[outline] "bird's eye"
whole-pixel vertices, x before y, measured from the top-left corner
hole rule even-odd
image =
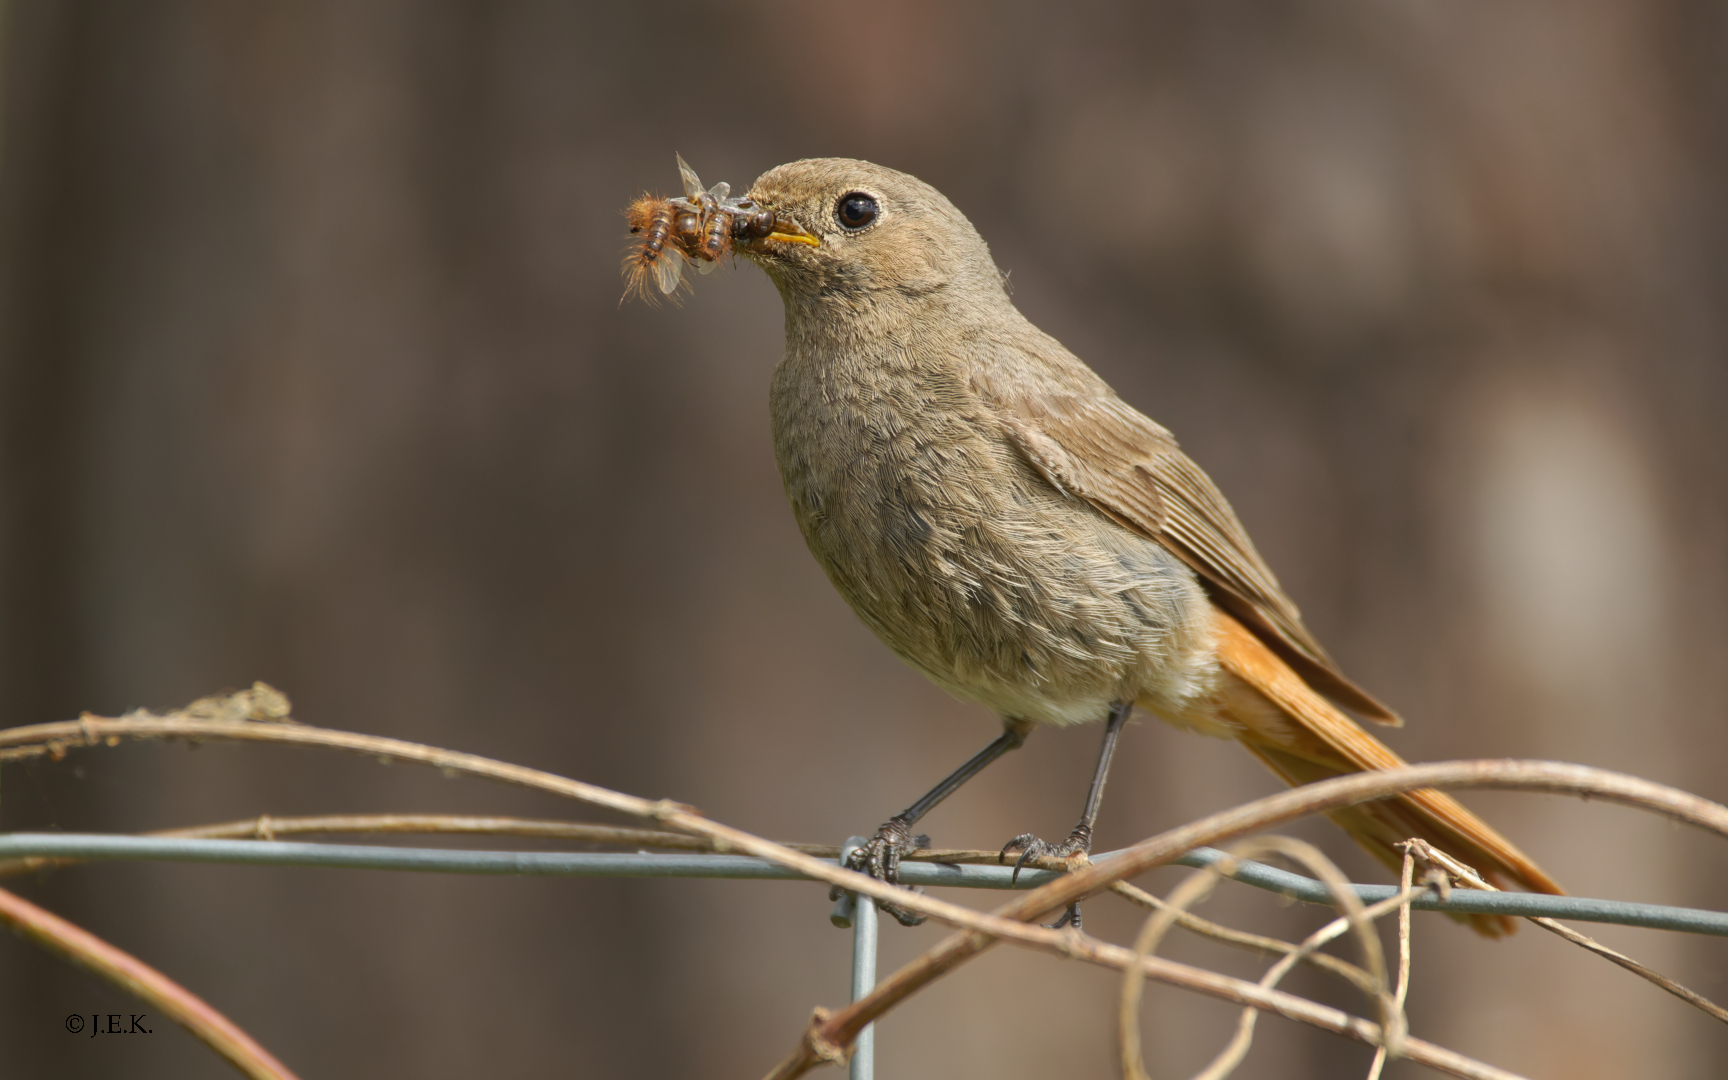
[[[861,230],[874,222],[878,218],[879,208],[877,201],[873,196],[860,192],[852,192],[841,197],[836,208],[836,217],[842,227],[851,231]]]

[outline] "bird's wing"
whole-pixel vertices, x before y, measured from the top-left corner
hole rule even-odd
[[[1303,624],[1301,616],[1251,542],[1232,508],[1206,474],[1179,449],[1173,435],[1111,394],[1041,393],[1007,398],[992,394],[1010,441],[1040,475],[1066,495],[1082,499],[1121,524],[1165,545],[1201,575],[1215,601],[1248,627],[1316,689],[1369,719],[1397,726],[1399,717],[1344,676]]]

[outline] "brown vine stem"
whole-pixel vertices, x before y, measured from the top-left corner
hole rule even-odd
[[[1675,788],[1589,766],[1539,761],[1489,760],[1429,764],[1346,776],[1300,787],[1233,808],[1145,840],[1108,859],[1085,866],[1025,894],[985,916],[961,923],[964,927],[881,982],[872,993],[809,1024],[798,1047],[770,1076],[771,1080],[791,1080],[851,1045],[860,1030],[937,978],[942,977],[1004,937],[1055,951],[1065,951],[1051,936],[1058,932],[1026,924],[1127,877],[1132,877],[1198,846],[1216,844],[1297,818],[1419,788],[1484,787],[1548,792],[1599,798],[1649,810],[1728,836],[1728,808]],[[951,921],[929,898],[900,891],[893,896],[895,904]],[[1218,986],[1181,985],[1261,1008],[1273,1007],[1245,996],[1230,999]],[[1366,1028],[1328,1028],[1377,1045],[1378,1028],[1371,1039],[1365,1037]],[[1148,959],[1147,975],[1162,981],[1174,981],[1170,972],[1155,970]],[[1405,1056],[1418,1061],[1426,1051],[1410,1039]],[[877,896],[876,889],[856,890]]]
[[[1111,884],[1110,891],[1149,911],[1171,911],[1177,925],[1194,933],[1233,947],[1267,955],[1287,955],[1301,951],[1296,943],[1234,929],[1197,916],[1193,912],[1172,909],[1167,901],[1125,882],[1118,881]],[[1324,952],[1309,952],[1301,955],[1299,962],[1343,979],[1358,989],[1372,993],[1373,978],[1362,968]]]
[[[555,820],[493,816],[399,813],[296,816],[263,815],[235,821],[152,831],[141,835],[157,837],[266,840],[315,834],[416,834],[515,836],[603,844],[710,852],[716,847],[708,838],[679,833]],[[42,856],[0,860],[0,877],[82,863],[82,859]],[[786,847],[819,857],[835,858],[840,850],[836,846],[788,843]]]
[[[142,835],[163,837],[270,840],[288,836],[344,834],[517,836],[590,843],[712,852],[716,845],[707,838],[679,833],[549,819],[424,813],[263,816],[231,821],[151,831]],[[1228,928],[1185,911],[1176,913],[1177,924],[1191,932],[1231,946],[1263,954],[1280,955],[1298,951],[1294,943]],[[930,861],[948,863],[999,863],[1000,852],[975,849],[926,849],[904,855],[905,861]],[[1301,962],[1337,976],[1359,988],[1372,986],[1367,972],[1328,953],[1303,954]],[[85,860],[57,857],[29,857],[0,861],[0,877],[78,864]],[[1146,910],[1163,909],[1164,901],[1126,882],[1115,882],[1110,890]],[[834,845],[783,842],[784,846],[820,858],[836,858],[841,849]],[[1067,868],[1059,859],[1039,859],[1028,863],[1053,870]]]
[[[1133,948],[1137,962],[1125,971],[1118,1009],[1119,1052],[1124,1080],[1148,1080],[1141,1053],[1139,1019],[1143,977],[1139,959],[1153,954],[1182,912],[1208,898],[1217,882],[1229,874],[1232,861],[1277,853],[1301,865],[1332,888],[1334,904],[1344,916],[1318,930],[1278,961],[1257,983],[1271,989],[1301,960],[1346,931],[1355,931],[1361,943],[1370,980],[1365,993],[1381,1009],[1381,1049],[1399,1057],[1408,1029],[1400,1006],[1395,1006],[1385,985],[1383,956],[1372,923],[1384,914],[1407,907],[1414,893],[1409,889],[1372,907],[1365,907],[1339,869],[1314,846],[1292,838],[1273,835],[1253,838],[1234,844],[1227,852],[1231,860],[1196,871],[1170,894],[1165,907],[1147,920]],[[1222,1080],[1233,1072],[1249,1051],[1259,1011],[1245,1007],[1231,1042],[1194,1080]]]
[[[695,809],[669,800],[646,800],[539,770],[407,741],[281,722],[194,719],[137,712],[118,719],[97,717],[0,731],[0,762],[50,753],[57,758],[73,747],[115,745],[124,739],[234,740],[332,748],[381,758],[427,764],[451,774],[468,774],[542,790],[642,818],[714,841],[716,851],[737,851],[764,858],[816,879],[965,928],[882,982],[873,993],[812,1023],[794,1054],[772,1076],[792,1078],[849,1047],[863,1026],[1001,939],[1076,956],[1073,936],[1058,942],[1044,936],[1059,933],[1028,924],[1031,920],[1167,861],[1195,847],[1224,841],[1293,819],[1422,788],[1487,787],[1580,795],[1644,807],[1728,836],[1728,808],[1677,789],[1606,770],[1554,762],[1499,760],[1436,763],[1334,778],[1235,807],[1149,839],[1099,863],[1084,866],[988,914],[895,887],[701,816]],[[1378,1046],[1378,1026],[1291,996],[1163,960],[1155,967],[1148,958],[1147,976],[1288,1015]],[[1410,1039],[1404,1052],[1413,1061],[1443,1049]],[[1132,953],[1100,944],[1096,957],[1114,956],[1111,966],[1127,962]],[[1452,1073],[1469,1077],[1508,1076],[1496,1071]]]
[[[178,1023],[253,1080],[296,1080],[294,1074],[212,1006],[152,967],[103,940],[8,891],[0,890],[0,920],[42,947],[82,967],[153,1006],[161,1014]]]
[[[396,739],[316,727],[299,723],[189,718],[172,714],[164,716],[138,711],[116,719],[86,714],[79,719],[0,730],[0,762],[47,755],[58,759],[74,748],[118,745],[123,740],[240,741],[339,749],[388,761],[407,761],[426,765],[452,773],[465,773],[549,792],[638,817],[657,818],[664,810],[685,809],[671,802],[642,799],[545,772],[484,757]]]
[[[1411,970],[1411,909],[1408,899],[1414,892],[1414,868],[1415,858],[1408,843],[1402,845],[1404,853],[1401,866],[1400,883],[1400,896],[1407,899],[1398,906],[1399,969],[1394,998],[1395,1007],[1402,1013],[1406,1006]],[[1382,1045],[1377,1050],[1369,1069],[1367,1080],[1379,1080],[1389,1056],[1388,1046]]]
[[[288,835],[352,833],[493,835],[532,837],[588,843],[712,852],[717,845],[707,838],[682,833],[546,819],[493,816],[402,813],[300,816],[264,816],[231,822],[156,831],[145,835],[192,838],[271,838]],[[782,842],[785,847],[817,857],[837,858],[838,846]]]
[[[480,756],[397,739],[322,728],[297,723],[191,718],[178,715],[161,716],[141,711],[117,719],[86,715],[78,720],[0,730],[0,762],[44,755],[61,757],[71,749],[118,745],[128,739],[174,739],[190,741],[247,741],[342,750],[385,760],[424,764],[453,775],[466,774],[535,789],[647,819],[708,839],[712,851],[750,853],[796,870],[816,880],[832,883],[881,899],[894,900],[908,895],[905,891],[746,832],[709,821],[693,808],[670,800],[647,800],[535,769]],[[970,908],[920,896],[919,909],[950,922],[966,924],[982,917]]]
[[[1728,1024],[1728,1010],[1666,976],[1551,918],[1530,916],[1529,921],[1635,974],[1720,1021]],[[1440,867],[1457,879],[1463,887],[1484,891],[1501,891],[1481,878],[1474,870],[1420,839],[1407,841],[1410,849],[1432,865]]]
[[[811,877],[880,899],[897,900],[910,895],[903,890],[735,828],[712,822],[693,808],[670,800],[647,800],[539,770],[476,755],[395,739],[285,722],[203,719],[176,714],[165,716],[139,711],[115,719],[86,714],[82,719],[0,730],[0,762],[44,755],[60,758],[72,749],[118,745],[125,740],[246,741],[342,750],[384,760],[425,764],[451,775],[470,775],[535,789],[650,820],[708,840],[711,850],[722,853],[741,852],[765,858]],[[913,906],[952,924],[969,925],[987,917],[963,906],[920,896]]]
[[[1381,1028],[1370,1021],[1293,995],[1203,969],[1153,956],[1140,959],[1141,970],[1148,978],[1234,1004],[1256,1008],[1373,1046],[1381,1045]],[[1123,972],[1136,961],[1133,950],[1070,931],[1033,927],[1049,936],[1032,944],[1046,952]],[[1463,1080],[1525,1080],[1520,1076],[1417,1038],[1405,1037],[1401,1057]],[[775,1078],[802,1075],[817,1063],[840,1063],[847,1055],[843,1044],[817,1042],[812,1049],[816,1060],[797,1064],[803,1051],[796,1053],[768,1076]],[[804,1037],[806,1042],[821,1040],[820,1029],[828,1010],[817,1008]]]
[[[681,833],[550,819],[428,813],[383,813],[285,816],[265,814],[232,821],[147,831],[140,836],[176,838],[273,840],[289,836],[347,834],[516,836],[587,843],[714,853],[723,846],[706,837]],[[1292,944],[1231,931],[1191,917],[1179,925],[1244,948],[1273,953],[1286,952],[1296,947]],[[906,862],[1000,864],[999,851],[974,849],[924,849],[901,856]],[[0,860],[0,877],[84,863],[84,859],[54,856],[32,856]],[[836,859],[842,850],[838,845],[780,841],[781,846],[819,858]],[[1157,906],[1157,899],[1122,884],[1115,890],[1141,906]],[[1060,871],[1068,869],[1065,861],[1053,858],[1028,859],[1028,867]]]

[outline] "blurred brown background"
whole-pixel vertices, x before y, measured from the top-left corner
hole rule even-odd
[[[674,188],[673,151],[734,186],[797,156],[861,156],[913,172],[949,194],[988,238],[1024,309],[1176,434],[1229,495],[1314,628],[1351,672],[1411,720],[1390,741],[1413,760],[1520,754],[1605,765],[1728,799],[1725,284],[1728,280],[1728,11],[1699,0],[1531,0],[1475,5],[1364,2],[1012,4],[102,3],[15,0],[4,9],[0,142],[0,723],[174,705],[261,678],[288,691],[302,720],[489,753],[646,796],[673,796],[761,835],[830,843],[870,829],[995,733],[995,720],[930,688],[856,624],[804,551],[779,492],[767,434],[766,381],[780,349],[779,299],[753,268],[703,278],[682,309],[620,306],[621,206],[643,188]],[[756,1077],[787,1052],[813,1006],[844,1000],[848,946],[816,885],[443,878],[309,870],[107,864],[12,884],[186,982],[308,1077]],[[1728,1034],[1701,1014],[1534,929],[1496,944],[1427,918],[1416,932],[1415,1033],[1534,1077],[1720,1076]],[[551,800],[313,753],[172,745],[97,751],[5,770],[0,828],[137,830],[269,814],[404,810],[594,816]],[[880,1026],[881,1077],[1109,1077],[1115,980],[1100,971],[1001,949],[982,958]],[[1530,796],[1470,798],[1578,893],[1728,907],[1728,852],[1720,841],[1627,811]],[[221,1078],[227,1068],[166,1022],[150,1038],[74,1038],[62,1018],[138,1007],[20,940],[0,935],[0,1076]],[[1279,786],[1236,748],[1142,723],[1128,733],[1099,841],[1110,848]],[[1026,828],[1057,835],[1073,821],[1098,732],[1044,732],[927,821],[939,844],[991,846]],[[1188,1075],[1224,1042],[1232,1011],[1154,988],[1144,1030],[1162,1076]],[[1269,1018],[1242,1078],[1359,1076],[1367,1051]],[[1728,996],[1724,943],[1608,928],[1599,936],[1712,997]],[[1318,914],[1228,892],[1211,910],[1289,935]],[[941,931],[887,928],[884,964],[908,958]],[[1088,927],[1122,939],[1137,920],[1099,900]],[[1305,830],[1365,878],[1376,874],[1323,824]],[[1254,962],[1177,942],[1173,954],[1248,973]],[[1289,985],[1359,1012],[1362,1004],[1318,979]]]

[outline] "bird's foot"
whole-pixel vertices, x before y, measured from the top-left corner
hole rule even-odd
[[[1024,833],[1012,839],[1001,850],[998,862],[1005,862],[1008,853],[1016,848],[1020,851],[1011,880],[1016,883],[1020,871],[1030,860],[1047,857],[1068,860],[1089,854],[1091,845],[1091,829],[1082,823],[1061,843],[1051,844],[1030,833]],[[1076,931],[1081,928],[1080,902],[1076,901],[1069,904],[1063,915],[1047,928],[1055,929],[1071,925]]]
[[[1021,834],[1004,845],[999,855],[999,862],[1005,862],[1009,852],[1017,849],[1021,852],[1014,866],[1013,881],[1017,882],[1018,873],[1031,860],[1041,858],[1071,859],[1075,856],[1089,854],[1091,845],[1091,829],[1083,824],[1076,827],[1066,840],[1058,844],[1051,844],[1030,833]]]
[[[896,817],[884,823],[870,840],[850,853],[845,863],[845,868],[866,874],[892,885],[899,885],[898,872],[902,856],[931,846],[928,835],[912,835],[910,826]],[[875,903],[879,909],[906,926],[915,926],[924,922],[926,917],[879,898]],[[845,890],[837,885],[831,889],[830,900],[838,900]],[[921,894],[924,890],[908,888],[909,893]]]

